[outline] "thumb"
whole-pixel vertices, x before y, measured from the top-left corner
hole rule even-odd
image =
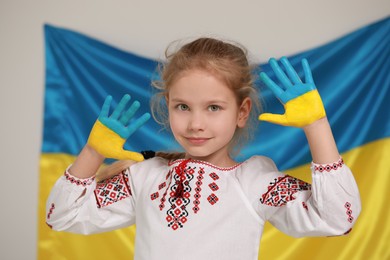
[[[288,125],[288,123],[285,114],[282,115],[278,114],[264,113],[260,115],[258,119],[262,121],[266,121],[272,123],[282,125]]]
[[[122,149],[119,153],[118,151],[117,159],[122,160],[131,160],[139,162],[144,160],[144,156],[140,153],[135,152],[131,151],[125,150]]]

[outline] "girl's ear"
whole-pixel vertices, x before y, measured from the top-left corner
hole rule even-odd
[[[250,98],[248,97],[246,98],[245,98],[241,104],[240,109],[239,107],[239,112],[238,116],[237,125],[239,128],[243,128],[246,124],[247,121],[249,117],[252,106],[252,102]]]

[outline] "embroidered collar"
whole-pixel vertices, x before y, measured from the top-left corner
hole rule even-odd
[[[215,169],[221,171],[231,171],[235,169],[241,165],[243,163],[241,162],[229,167],[220,167],[212,164],[208,162],[199,160],[191,159],[178,159],[176,160],[170,161],[168,162],[168,166],[173,166],[177,164],[179,164],[179,165],[186,161],[185,165],[187,165],[187,163],[191,163],[204,165]]]

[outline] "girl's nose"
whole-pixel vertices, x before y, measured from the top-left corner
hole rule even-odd
[[[205,120],[204,115],[203,115],[200,113],[192,113],[188,123],[188,129],[192,131],[199,131],[204,130],[205,126]]]

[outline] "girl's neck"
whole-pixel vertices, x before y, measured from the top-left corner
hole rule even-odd
[[[233,160],[230,156],[224,156],[220,158],[211,157],[213,158],[207,157],[201,157],[191,156],[191,155],[186,153],[184,160],[185,159],[192,159],[202,161],[204,161],[215,166],[223,168],[227,167],[231,167],[237,164],[237,162]]]

